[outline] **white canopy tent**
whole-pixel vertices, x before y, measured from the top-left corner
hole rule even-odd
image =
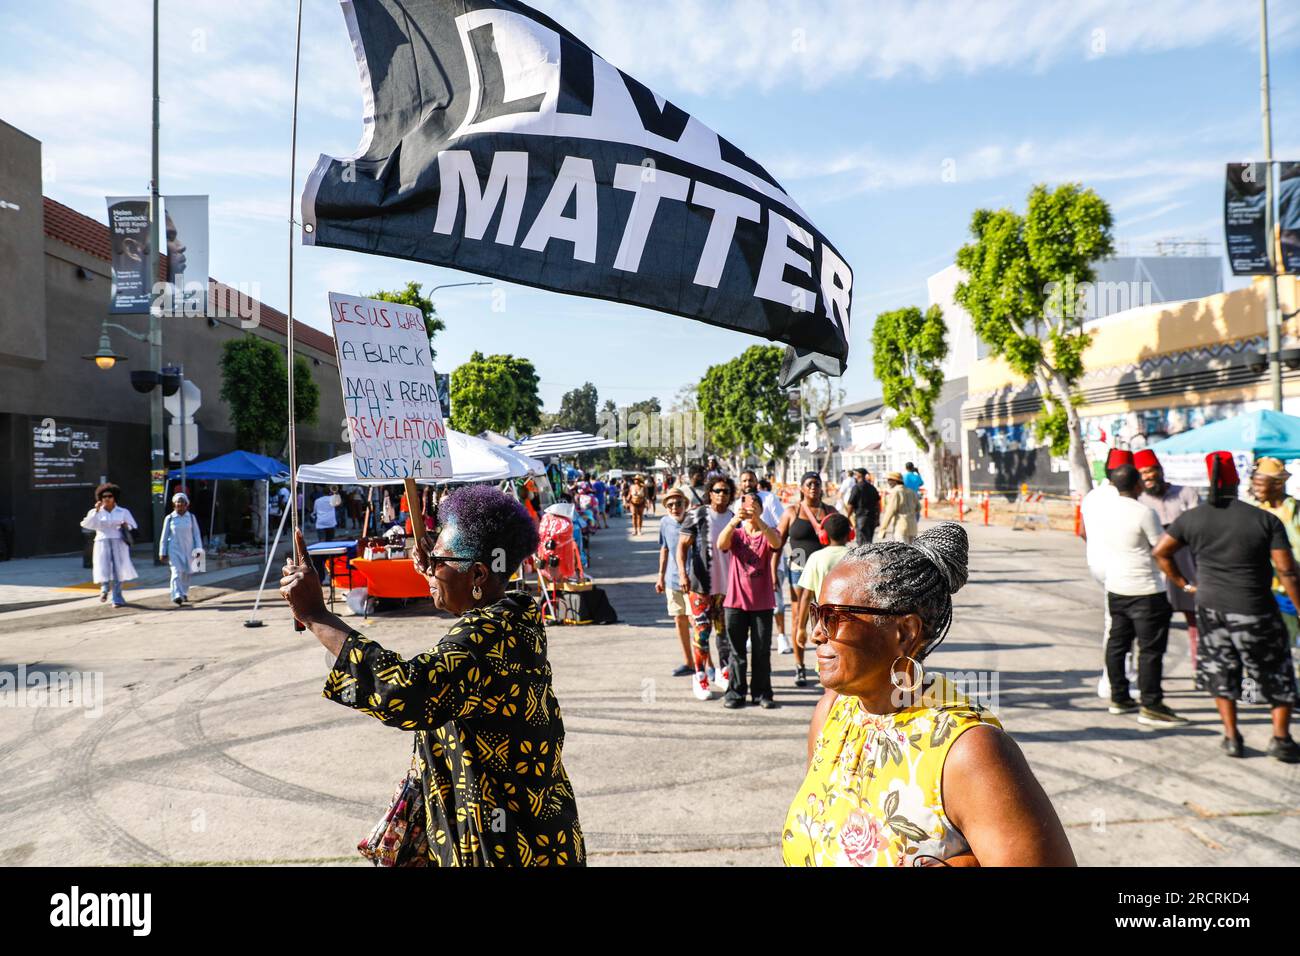
[[[556,431],[535,435],[514,444],[513,450],[519,453],[537,458],[548,458],[618,447],[625,447],[626,443],[600,437],[579,431]]]
[[[544,475],[544,463],[512,450],[447,428],[446,434],[453,468],[453,477],[442,479],[418,479],[416,483],[424,485],[500,481],[532,475]],[[349,452],[320,463],[298,466],[297,479],[299,484],[380,486],[400,483],[400,479],[359,479],[355,476],[353,455]],[[262,626],[257,611],[271,563],[268,558],[251,619],[244,624],[248,627]],[[275,554],[284,524],[284,515],[270,553]]]
[[[442,479],[418,479],[417,483],[424,485],[497,481],[544,473],[544,463],[509,448],[502,447],[472,436],[448,429],[446,433],[452,463],[453,477]],[[329,485],[359,484],[365,486],[375,486],[401,483],[399,479],[384,478],[374,479],[358,479],[355,474],[352,453],[345,453],[327,461],[312,465],[300,465],[297,474],[298,483]]]

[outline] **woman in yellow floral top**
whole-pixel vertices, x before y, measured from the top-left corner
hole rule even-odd
[[[911,544],[888,542],[854,547],[825,579],[811,616],[821,682],[827,689],[809,728],[809,769],[788,813],[781,841],[786,865],[827,866],[1004,865],[1074,865],[1073,854],[1056,813],[1019,750],[992,714],[970,702],[944,677],[925,678],[922,662],[944,637],[952,621],[951,595],[966,583],[968,542],[961,525],[946,523],[927,530]]]
[[[469,486],[451,493],[439,506],[440,534],[428,553],[417,552],[416,566],[426,578],[436,607],[463,616],[434,648],[407,661],[358,633],[324,608],[319,581],[309,564],[287,563],[280,587],[295,614],[336,658],[323,695],[416,736],[416,763],[424,785],[430,864],[444,866],[536,866],[585,865],[585,849],[573,792],[562,762],[564,728],[547,658],[545,629],[536,605],[528,594],[505,593],[505,581],[537,544],[537,529],[523,506],[506,494],[486,486]]]

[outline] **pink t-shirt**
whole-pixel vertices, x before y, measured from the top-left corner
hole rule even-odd
[[[773,550],[762,534],[749,535],[742,524],[733,534],[730,546],[727,579],[727,590],[723,607],[749,611],[766,611],[775,609],[775,595],[770,560]]]

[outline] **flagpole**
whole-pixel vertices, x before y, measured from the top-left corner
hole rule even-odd
[[[289,208],[288,287],[287,325],[286,334],[288,406],[288,447],[291,495],[290,502],[292,545],[295,561],[302,562],[306,556],[298,552],[297,543],[300,521],[298,502],[295,393],[294,388],[295,355],[294,348],[294,262],[295,228],[294,202],[296,195],[296,143],[302,18],[303,2],[297,1],[291,136]],[[304,630],[303,625],[295,620],[295,630]]]

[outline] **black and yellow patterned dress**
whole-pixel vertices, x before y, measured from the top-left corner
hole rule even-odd
[[[416,732],[416,757],[426,795],[428,841],[433,866],[512,866],[585,865],[585,849],[573,791],[562,764],[563,724],[546,654],[546,635],[538,607],[527,595],[510,594],[494,605],[468,611],[432,650],[407,661],[356,632],[350,633],[327,679],[323,696],[373,716],[390,727]]]

